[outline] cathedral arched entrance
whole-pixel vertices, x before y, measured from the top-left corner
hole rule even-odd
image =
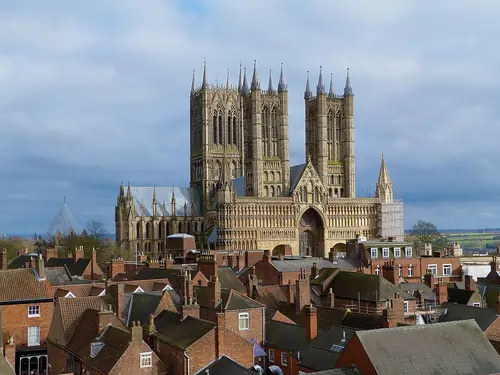
[[[309,208],[303,213],[299,223],[299,255],[304,256],[318,256],[323,257],[325,252],[324,249],[324,223],[319,213],[314,208]]]
[[[272,256],[286,255],[286,245],[280,244],[282,245],[277,245],[272,251]]]

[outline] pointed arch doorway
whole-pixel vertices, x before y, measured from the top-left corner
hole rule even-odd
[[[299,256],[315,256],[323,257],[325,253],[324,248],[324,223],[319,213],[314,208],[309,208],[303,213],[299,222]]]

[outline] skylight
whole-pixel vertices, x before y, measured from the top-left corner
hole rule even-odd
[[[104,343],[100,342],[94,342],[96,343],[91,343],[91,346],[90,357],[93,358],[97,355],[104,346]]]
[[[342,352],[344,348],[343,346],[338,345],[334,344],[334,346],[333,344],[330,350],[334,352]]]

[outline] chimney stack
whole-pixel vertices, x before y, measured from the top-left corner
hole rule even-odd
[[[218,279],[218,275],[213,275],[207,285],[209,292],[211,307],[214,308],[219,305],[221,298],[221,285]]]
[[[206,253],[200,255],[197,262],[198,264],[198,270],[202,272],[209,280],[211,276],[217,276],[218,274],[218,267],[215,254]]]
[[[98,335],[109,325],[113,322],[114,313],[112,307],[112,305],[108,305],[108,306],[107,310],[101,307],[101,310],[97,312],[98,326],[97,333]]]
[[[315,261],[312,265],[311,272],[311,280],[313,280],[318,274],[318,269],[317,264]]]
[[[334,295],[333,290],[334,289],[330,288],[327,297],[327,306],[330,307],[334,307],[335,305],[335,299]]]
[[[465,278],[465,289],[468,290],[475,291],[476,289],[476,283],[472,275],[465,275],[464,280]]]
[[[134,321],[132,322],[132,326],[130,329],[131,335],[131,339],[132,343],[138,344],[142,343],[143,339],[143,330],[140,321]]]
[[[439,304],[444,304],[442,303],[448,302],[448,288],[447,284],[441,281],[436,285],[436,288],[437,300]]]
[[[79,259],[84,258],[84,251],[83,246],[78,246],[80,247],[76,247],[73,253],[73,262],[77,262],[78,260]]]
[[[42,255],[43,254],[39,254],[37,259],[35,261],[35,269],[40,279],[45,279],[46,275],[45,272],[44,261]]]
[[[6,249],[2,249],[2,250],[0,254],[0,269],[4,270],[7,269],[8,262],[8,258]]]
[[[224,338],[225,334],[225,317],[224,313],[217,313],[216,316],[217,323],[216,332],[216,358],[219,358],[225,351],[225,342]]]
[[[303,307],[307,306],[311,303],[310,296],[310,285],[309,281],[308,276],[303,268],[301,268],[298,281],[296,279],[296,293],[295,298],[296,314],[300,316]]]
[[[306,320],[305,318],[306,337],[309,342],[315,338],[316,338],[318,332],[317,311],[316,307],[314,307],[311,302],[311,304],[305,308],[305,312]]]
[[[434,286],[436,282],[435,283],[435,278],[434,274],[429,271],[428,270],[424,277],[424,283],[430,288],[434,290]]]

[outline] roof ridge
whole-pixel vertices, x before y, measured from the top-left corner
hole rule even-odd
[[[391,328],[384,328],[362,331],[356,331],[356,334],[360,334],[363,336],[367,336],[371,333],[377,333],[383,331],[397,331],[420,330],[425,329],[428,327],[434,327],[448,325],[454,325],[458,324],[462,325],[478,325],[474,318],[470,318],[472,319],[458,320],[446,322],[440,322],[429,324],[419,325],[399,326]]]

